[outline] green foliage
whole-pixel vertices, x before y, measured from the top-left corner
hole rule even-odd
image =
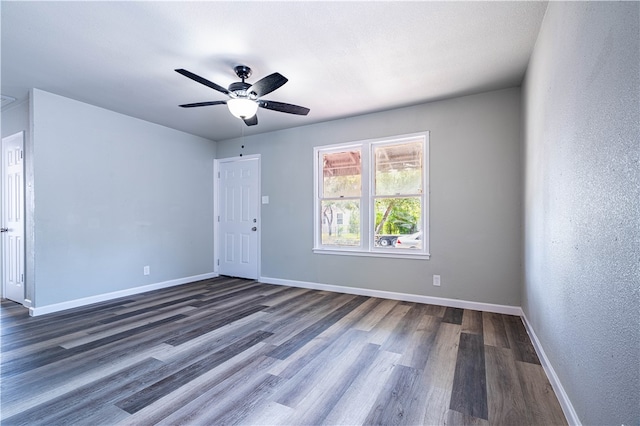
[[[361,175],[346,175],[344,176],[328,176],[323,178],[323,197],[359,197],[361,194]]]
[[[322,200],[322,215],[326,223],[323,227],[323,244],[334,244],[332,243],[327,243],[334,235],[345,238],[345,234],[356,234],[355,246],[359,244],[359,219],[360,213],[359,202],[354,200]],[[335,223],[338,213],[349,214],[349,225],[344,224],[340,225]],[[348,244],[343,242],[342,245],[353,245],[353,241],[354,237],[348,236],[347,240],[352,242]],[[325,240],[325,235],[330,239]],[[352,222],[355,220],[355,228]]]
[[[360,227],[360,219],[359,210],[358,212],[354,212],[350,215],[349,224],[349,233],[355,234],[359,233]]]
[[[406,169],[389,172],[376,172],[375,179],[375,195],[390,195],[413,194],[422,194],[422,169]]]
[[[418,226],[421,216],[421,210],[420,199],[417,197],[408,197],[406,198],[392,198],[378,199],[375,201],[376,221],[375,225],[376,229],[380,229],[379,233],[384,234],[410,234],[418,230]]]
[[[414,232],[417,227],[417,220],[419,220],[419,217],[414,217],[411,213],[404,211],[399,211],[395,210],[393,216],[392,214],[388,221],[388,224],[393,224],[394,227],[398,229],[400,234],[410,234]]]

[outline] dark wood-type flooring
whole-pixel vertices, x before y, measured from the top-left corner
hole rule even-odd
[[[103,425],[192,424],[328,425],[455,424],[489,425],[566,424],[562,411],[519,317],[415,303],[263,284],[253,281],[221,277],[38,317],[30,318],[24,308],[7,300],[1,302],[1,419],[3,425]]]

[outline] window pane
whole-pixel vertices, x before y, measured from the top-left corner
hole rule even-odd
[[[328,153],[321,155],[323,175],[323,179],[322,198],[356,197],[360,197],[361,191],[361,155],[360,150],[351,150],[349,151]]]
[[[360,201],[325,201],[321,202],[321,215],[322,219],[321,223],[321,245],[348,246],[360,246]]]
[[[422,159],[423,146],[422,142],[413,142],[405,144],[377,146],[374,148],[375,158],[375,195],[384,195],[421,194],[423,190],[422,183],[423,157]]]
[[[374,245],[377,247],[388,247],[418,249],[422,249],[422,233],[419,227],[422,214],[420,197],[405,197],[403,198],[384,198],[375,200],[375,214]]]

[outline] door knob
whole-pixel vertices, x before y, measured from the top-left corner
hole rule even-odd
[[[0,232],[8,232],[8,228],[0,228]]]
[[[254,228],[253,226],[251,230],[253,231],[257,231],[257,227],[254,226]]]

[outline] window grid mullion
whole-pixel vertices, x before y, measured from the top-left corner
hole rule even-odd
[[[325,201],[340,201],[357,200],[361,200],[362,198],[363,197],[358,197],[353,196],[349,197],[319,197],[320,200]]]
[[[397,198],[421,197],[422,197],[423,194],[419,193],[399,193],[401,194],[387,195],[372,195],[372,197],[380,199]]]
[[[363,145],[363,148],[361,152],[361,181],[362,185],[361,196],[361,246],[364,250],[369,251],[371,250],[371,242],[372,240],[370,228],[371,218],[369,201],[370,197],[370,163],[371,165],[370,149],[366,149],[366,145]]]

